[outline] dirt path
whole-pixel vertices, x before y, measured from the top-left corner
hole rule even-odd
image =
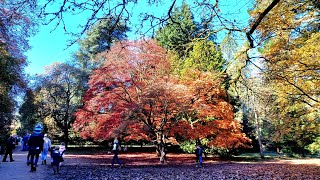
[[[29,172],[31,166],[27,166],[26,162],[27,156],[27,151],[21,151],[21,147],[17,146],[14,151],[13,154],[13,159],[16,161],[12,162],[1,162],[0,165],[0,179],[3,180],[37,180],[46,179],[44,178],[48,173],[52,173],[53,172],[48,172],[49,166],[50,165],[41,165],[41,161],[40,159],[38,164],[37,171],[35,172]],[[3,155],[2,153],[1,157],[1,161],[2,161]],[[7,161],[9,161],[9,157],[7,157]]]

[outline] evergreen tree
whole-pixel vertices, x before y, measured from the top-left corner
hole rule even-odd
[[[103,51],[110,49],[113,43],[126,39],[127,37],[126,33],[129,29],[124,21],[121,19],[113,17],[106,17],[95,24],[90,30],[86,32],[86,37],[79,41],[80,50],[74,54],[76,60],[80,65],[84,69],[91,70],[101,66],[103,62],[103,60],[97,58],[96,55]]]
[[[156,33],[156,39],[162,47],[166,48],[165,49],[174,51],[178,54],[180,58],[185,56],[189,50],[188,45],[195,38],[197,34],[198,28],[196,22],[194,21],[194,17],[189,6],[189,5],[184,2],[183,3],[181,7],[182,8],[175,8],[173,12],[171,13],[170,18],[166,25],[161,29],[159,29]]]

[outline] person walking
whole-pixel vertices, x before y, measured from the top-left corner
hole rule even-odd
[[[29,137],[30,139],[31,134],[28,134],[28,138],[26,144],[26,150],[28,151],[27,158],[27,165],[29,166],[31,164],[30,157],[31,156],[30,153],[28,143]]]
[[[61,160],[59,164],[59,169],[62,165],[62,162],[64,162],[63,156],[65,151],[66,151],[66,147],[64,142],[61,142],[59,146],[59,151],[61,158]]]
[[[60,174],[60,164],[63,160],[62,155],[64,154],[59,151],[60,147],[58,146],[55,147],[51,148],[51,156],[52,160],[51,165],[53,169],[54,174]]]
[[[113,150],[112,148],[114,155],[112,161],[112,168],[114,168],[114,164],[116,160],[117,162],[120,166],[120,168],[123,167],[123,163],[119,160],[118,156],[119,142],[117,138],[118,137],[115,137],[113,145]]]
[[[27,151],[28,150],[27,143],[29,138],[29,134],[27,133],[23,136],[22,141],[22,151]]]
[[[39,155],[40,153],[43,149],[44,139],[43,139],[44,137],[41,132],[42,132],[42,126],[41,124],[37,124],[34,129],[34,131],[31,135],[28,141],[29,151],[31,157],[30,161],[31,167],[30,172],[32,172],[36,171],[36,169],[37,163],[39,159]]]
[[[196,158],[196,165],[197,163],[196,167],[202,167],[203,160],[202,157],[203,150],[201,146],[202,145],[197,144],[196,147],[196,152],[195,150]]]
[[[10,134],[10,136],[7,141],[6,143],[6,147],[5,154],[3,158],[2,162],[9,162],[6,160],[8,155],[9,155],[10,161],[11,162],[13,162],[14,161],[12,156],[12,152],[15,147],[15,139],[12,134],[11,136]]]
[[[52,144],[51,146],[51,141],[47,134],[44,134],[44,136],[43,140],[44,140],[42,153],[41,154],[42,163],[40,163],[46,165],[47,162],[46,161],[48,153],[51,148]]]

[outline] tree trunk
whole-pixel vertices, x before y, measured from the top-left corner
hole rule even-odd
[[[69,140],[68,135],[69,137],[68,129],[69,128],[65,127],[64,132],[64,140],[66,148],[68,147]]]
[[[68,113],[64,118],[64,125],[63,130],[64,136],[63,140],[64,139],[65,146],[67,149],[69,141],[68,122],[69,118]]]
[[[301,149],[301,153],[302,157],[306,157],[305,151],[304,148],[305,150],[304,145]]]
[[[260,152],[261,159],[264,159],[264,155],[262,143],[261,136],[261,131],[260,122],[258,118],[256,110],[254,110],[255,117],[256,121],[257,130],[258,140]]]
[[[165,137],[162,132],[158,132],[157,135],[157,148],[156,146],[158,156],[160,157],[160,163],[163,164],[165,163],[166,159],[165,143]]]

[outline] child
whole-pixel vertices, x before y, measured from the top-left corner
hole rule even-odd
[[[59,152],[61,156],[62,159],[59,165],[61,168],[62,162],[64,162],[63,155],[66,150],[65,144],[63,141],[59,146]]]
[[[60,166],[60,162],[64,161],[63,160],[62,155],[59,151],[59,146],[57,146],[51,149],[51,158],[52,158],[51,162],[52,160],[51,164],[53,168],[54,174],[58,173],[59,175],[60,173],[59,174]]]
[[[203,163],[202,158],[202,154],[203,150],[201,146],[199,144],[197,145],[196,146],[196,152],[195,150],[196,158],[196,165],[197,163],[196,167],[202,167],[202,161]]]

